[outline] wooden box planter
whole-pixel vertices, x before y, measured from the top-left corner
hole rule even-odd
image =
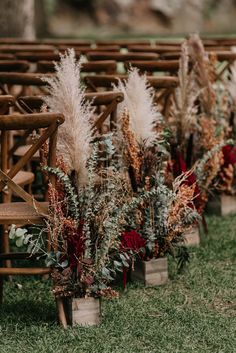
[[[199,228],[198,226],[194,226],[193,228],[183,234],[184,240],[184,245],[189,246],[198,246],[200,243],[200,235]]]
[[[168,264],[167,259],[165,256],[164,258],[154,259],[152,259],[148,261],[137,260],[134,265],[134,269],[131,273],[131,276],[132,280],[136,280],[141,282],[145,284],[147,286],[152,286],[161,285],[167,282],[168,278]]]
[[[67,298],[63,299],[63,303],[65,316],[67,325],[74,326],[78,325],[81,326],[90,326],[99,325],[101,322],[101,302],[100,298],[87,297],[89,298]]]
[[[213,214],[215,215],[222,216],[230,214],[236,214],[236,196],[234,195],[220,194],[215,194],[209,198],[209,200],[207,204],[206,211],[209,214]]]

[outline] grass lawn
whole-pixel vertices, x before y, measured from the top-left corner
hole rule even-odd
[[[122,293],[119,299],[111,301],[104,300],[102,304],[103,312],[103,321],[100,327],[90,328],[71,328],[65,331],[58,326],[55,319],[56,315],[53,297],[50,291],[50,284],[36,279],[15,279],[5,284],[5,301],[0,313],[0,353],[65,353],[184,353],[206,353],[236,353],[236,347],[236,215],[222,218],[212,217],[208,219],[209,229],[209,235],[202,235],[202,247],[195,249],[191,248],[191,262],[184,274],[176,276],[174,263],[170,260],[170,281],[162,287],[148,288],[134,284],[128,286],[127,291]]]

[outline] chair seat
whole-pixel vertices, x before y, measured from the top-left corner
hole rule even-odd
[[[26,145],[18,147],[14,153],[14,157],[15,156],[19,158],[24,156],[29,149],[30,149],[31,145]],[[36,151],[36,152],[31,159],[33,161],[38,161],[40,160],[40,156],[39,151]]]
[[[23,187],[23,186],[27,185],[32,184],[35,178],[34,173],[26,171],[19,171],[13,179],[14,182],[18,185]]]
[[[51,273],[51,268],[45,267],[36,267],[32,268],[0,268],[0,276],[11,275],[42,275]]]
[[[43,222],[42,216],[41,216],[36,212],[35,208],[31,206],[25,202],[14,202],[10,203],[6,203],[0,204],[0,224],[38,224]],[[48,204],[47,202],[44,202],[40,203],[43,207],[48,208]]]

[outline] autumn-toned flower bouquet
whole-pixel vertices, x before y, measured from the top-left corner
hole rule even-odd
[[[168,132],[165,128],[165,123],[154,102],[154,92],[149,86],[145,75],[141,76],[137,69],[131,69],[126,83],[120,82],[115,89],[122,91],[124,95],[124,101],[119,108],[119,122],[118,131],[124,167],[128,174],[134,197],[137,206],[133,208],[133,214],[130,218],[130,231],[126,233],[124,241],[136,250],[140,246],[140,258],[146,261],[163,257],[168,253],[175,255],[185,254],[180,261],[180,267],[187,258],[186,251],[181,251],[183,247],[183,233],[196,223],[199,217],[194,205],[196,194],[196,182],[189,185],[188,181],[193,171],[182,173],[176,178],[169,178],[168,167],[169,154],[168,137]]]

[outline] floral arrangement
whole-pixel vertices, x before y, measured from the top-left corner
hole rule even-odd
[[[193,226],[198,219],[199,221],[199,216],[195,209],[194,202],[196,195],[196,184],[188,185],[188,178],[191,178],[192,172],[179,175],[177,178],[168,179],[168,163],[169,156],[168,147],[168,134],[165,128],[164,121],[157,107],[154,103],[154,92],[148,85],[147,79],[145,75],[141,76],[137,69],[131,69],[126,84],[120,81],[115,90],[122,90],[124,97],[124,102],[120,105],[119,134],[119,141],[121,141],[124,167],[128,172],[133,193],[137,199],[143,195],[148,195],[135,209],[135,214],[129,219],[133,219],[132,233],[136,240],[135,247],[140,244],[140,255],[142,259],[147,260],[164,256],[168,253],[174,254],[174,248],[180,249],[180,244],[183,244],[183,233]],[[131,235],[129,232],[126,236],[130,239]],[[141,115],[140,113],[140,105],[142,105]],[[143,239],[145,243],[145,250],[143,246]],[[138,240],[138,234],[142,241]]]
[[[195,184],[195,198],[194,203],[199,213],[202,213],[207,202],[210,189],[233,193],[235,158],[233,154],[235,150],[232,145],[233,141],[228,142],[232,137],[232,130],[230,123],[232,100],[226,86],[217,77],[216,64],[217,60],[213,54],[208,56],[198,35],[193,35],[182,44],[182,49],[178,74],[179,84],[174,95],[171,113],[168,122],[172,134],[171,151],[171,160],[169,164],[169,171],[176,177],[189,170],[193,170],[188,179],[188,185]],[[204,166],[201,173],[193,171],[199,163]]]
[[[217,109],[215,94],[212,93],[212,86],[196,75],[197,67],[189,71],[189,44],[185,42],[182,49],[179,75],[180,85],[175,94],[170,121],[165,122],[154,102],[154,91],[149,86],[145,75],[140,75],[137,69],[131,69],[126,82],[120,81],[114,89],[124,93],[124,101],[118,106],[118,122],[116,132],[100,135],[92,129],[95,114],[91,104],[85,103],[84,90],[80,81],[80,70],[81,62],[76,62],[73,49],[61,57],[60,63],[56,65],[57,72],[54,77],[47,79],[50,94],[44,98],[47,110],[64,113],[66,122],[59,128],[57,154],[57,168],[50,168],[42,165],[44,172],[53,174],[56,181],[55,185],[49,185],[49,213],[46,219],[46,226],[37,234],[31,234],[26,230],[13,227],[10,233],[11,239],[16,239],[18,245],[26,244],[31,253],[40,252],[45,257],[47,266],[52,266],[53,291],[57,297],[75,297],[104,296],[112,298],[119,294],[110,287],[118,272],[123,272],[125,284],[127,270],[131,267],[137,257],[147,261],[171,254],[178,257],[181,268],[188,259],[183,235],[199,221],[203,203],[207,198],[207,188],[214,183],[220,173],[224,173],[225,184],[230,177],[230,164],[235,163],[234,150],[226,141],[227,128],[219,129],[219,122],[215,117]],[[211,72],[206,61],[202,59],[202,46],[198,54],[199,65],[207,72]],[[200,85],[204,85],[208,98],[202,92]],[[45,233],[49,235],[47,245],[43,240]],[[199,143],[193,143],[197,136]],[[43,151],[47,155],[47,145]]]

